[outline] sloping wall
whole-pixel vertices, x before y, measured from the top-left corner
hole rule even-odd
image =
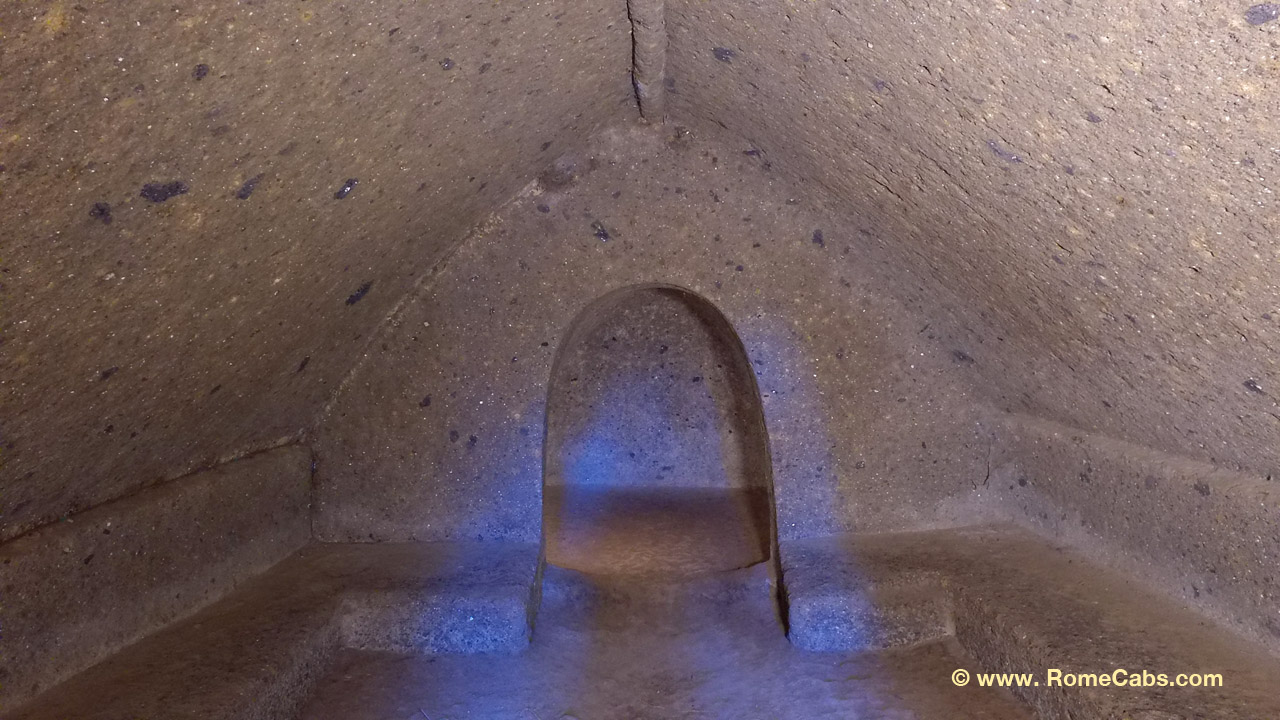
[[[5,712],[134,641],[221,598],[249,578],[280,561],[310,541],[311,452],[295,445],[270,450],[103,504],[69,521],[46,526],[0,546],[0,625],[4,633],[4,651],[0,653],[0,680],[4,688],[0,710]]]
[[[364,350],[376,326],[403,294],[483,217],[564,150],[579,146],[595,125],[635,114],[629,82],[629,30],[622,2],[357,2],[127,2],[5,2],[0,15],[0,228],[0,406],[0,540],[186,470],[281,442],[301,431]]]
[[[846,203],[872,233],[888,239],[901,267],[928,282],[936,308],[947,310],[948,330],[969,340],[976,386],[995,406],[1265,476],[1280,464],[1280,248],[1275,180],[1280,168],[1280,127],[1275,122],[1280,71],[1274,56],[1280,25],[1242,3],[1063,3],[783,2],[759,0],[728,4],[673,0],[668,4],[670,112],[711,120],[749,138],[781,173],[815,180]]]
[[[1280,222],[1273,185],[1280,170],[1280,127],[1275,122],[1280,74],[1275,55],[1280,25],[1271,6],[1216,4],[827,2],[793,3],[756,0],[728,5],[675,0],[668,5],[670,112],[707,120],[746,137],[781,174],[815,182],[879,237],[905,285],[925,284],[933,327],[969,354],[968,389],[986,407],[975,410],[991,443],[986,475],[943,516],[1017,522],[1131,573],[1248,636],[1280,647],[1280,617],[1275,608],[1276,478],[1280,477]]]
[[[993,412],[992,433],[998,437],[989,481],[968,499],[970,516],[999,521],[1013,521],[1076,547],[1148,583],[1229,627],[1269,646],[1274,653],[1280,654],[1280,578],[1274,570],[1280,551],[1280,486],[1272,479],[1233,471],[1035,418]]]

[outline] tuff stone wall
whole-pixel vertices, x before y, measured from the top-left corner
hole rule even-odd
[[[976,492],[960,500],[968,506],[955,513],[980,520],[1013,521],[1040,534],[1081,549],[1242,634],[1280,652],[1280,577],[1273,571],[1280,556],[1280,536],[1277,532],[1280,494],[1276,478],[1230,470],[1036,418],[991,410],[989,424],[994,440],[991,475]]]
[[[789,3],[755,0],[729,5],[672,0],[668,3],[670,114],[709,120],[746,137],[779,172],[815,181],[843,201],[869,231],[888,239],[901,268],[930,285],[931,305],[955,319],[947,329],[963,339],[973,362],[974,385],[993,405],[1203,461],[1265,474],[1280,466],[1280,295],[1275,176],[1280,171],[1276,48],[1280,25],[1246,4],[989,3],[967,2]]]
[[[899,282],[896,270],[880,261],[879,239],[860,232],[843,208],[778,177],[748,144],[713,127],[650,130],[634,127],[604,132],[585,153],[569,155],[500,211],[393,317],[314,434],[318,451],[316,533],[325,540],[539,539],[546,403],[553,358],[578,313],[612,290],[645,283],[672,284],[698,293],[723,313],[743,342],[762,396],[782,539],[850,531],[932,526],[945,499],[971,490],[987,471],[989,440],[964,386],[973,360],[951,337],[933,330],[921,307],[927,288]]]
[[[0,16],[0,184],[1,188],[0,309],[0,541],[165,478],[298,436],[353,365],[392,306],[485,215],[598,125],[634,115],[625,3],[599,1],[522,3],[420,2],[127,2],[47,0],[4,4]]]
[[[627,3],[194,3],[22,2],[0,8],[0,95],[19,99],[0,111],[1,275],[0,541],[219,460],[304,437],[318,452],[315,529],[322,540],[538,539],[546,390],[553,355],[574,316],[602,294],[634,283],[675,283],[709,299],[734,325],[756,370],[769,430],[781,537],[926,527],[999,514],[1087,548],[1263,639],[1275,634],[1274,579],[1256,569],[1273,561],[1271,480],[1280,466],[1280,288],[1273,177],[1280,168],[1275,13],[1242,5],[885,3],[666,2],[662,83],[668,130],[636,130]]]
[[[311,452],[303,447],[290,446],[267,451],[142,491],[0,545],[0,623],[5,637],[0,653],[0,710],[7,710],[138,639],[221,598],[249,578],[287,557],[310,540]]]
[[[971,408],[989,448],[986,474],[939,517],[1012,519],[1130,572],[1221,621],[1277,647],[1274,565],[1276,512],[1273,480],[1280,465],[1280,274],[1275,188],[1280,130],[1275,124],[1278,17],[1272,6],[1178,2],[1144,6],[1101,2],[998,4],[970,2],[792,3],[749,1],[729,6],[676,0],[667,4],[671,114],[703,119],[744,137],[778,173],[822,187],[883,244],[903,283],[927,286],[930,324],[967,354],[968,372],[959,378],[983,407]]]

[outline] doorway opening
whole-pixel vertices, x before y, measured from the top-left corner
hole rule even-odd
[[[728,320],[706,298],[674,285],[644,285],[619,289],[596,300],[575,319],[560,346],[549,383],[544,461],[544,534],[546,561],[555,566],[597,575],[696,575],[776,561],[776,531],[770,459],[762,405],[752,369],[741,342]]]

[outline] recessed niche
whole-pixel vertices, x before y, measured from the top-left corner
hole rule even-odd
[[[672,286],[642,286],[618,290],[597,300],[573,322],[559,349],[549,388],[545,453],[544,522],[548,563],[590,573],[694,573],[743,567],[770,559],[774,532],[768,444],[759,393],[743,346],[727,319],[705,298]]]

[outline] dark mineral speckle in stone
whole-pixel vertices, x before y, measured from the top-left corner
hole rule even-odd
[[[716,60],[727,63],[731,63],[736,54],[735,50],[723,47],[715,47],[713,50],[713,54]]]
[[[344,199],[350,194],[359,182],[357,178],[348,178],[334,195],[334,199]]]
[[[1004,148],[995,140],[988,140],[987,144],[994,154],[1001,159],[1011,163],[1022,163],[1023,161],[1019,155]]]
[[[111,208],[109,204],[100,202],[94,204],[90,210],[90,217],[100,221],[104,224],[110,224],[112,221]]]
[[[257,185],[263,177],[261,173],[245,181],[236,193],[236,198],[240,200],[246,200],[252,195]]]
[[[373,285],[373,281],[368,281],[364,283],[353,293],[346,299],[346,305],[350,306],[356,304],[367,295]]]
[[[192,77],[198,81],[208,76],[210,69],[209,65],[202,63],[197,65],[193,68]]]
[[[162,183],[149,183],[143,186],[140,192],[141,197],[153,203],[162,203],[173,197],[189,193],[189,186],[184,181],[171,181]]]
[[[1280,17],[1280,4],[1270,3],[1252,5],[1245,11],[1244,16],[1245,20],[1251,25],[1258,26],[1276,20]]]

